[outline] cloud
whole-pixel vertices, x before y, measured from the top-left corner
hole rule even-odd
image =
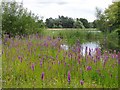
[[[112,2],[112,0],[23,0],[24,6],[26,9],[27,7],[29,11],[30,10],[34,13],[44,17],[44,19],[51,17],[53,18],[57,18],[59,16],[57,15],[62,15],[75,18],[85,18],[89,20],[89,21],[93,21],[95,18],[95,7],[97,7],[103,10],[106,10],[104,9],[108,7],[108,4],[109,6]]]
[[[28,4],[29,3],[29,4],[32,3],[30,4],[34,3],[39,4],[43,4],[45,5],[48,4],[46,5],[50,4],[48,5],[52,4],[56,4],[61,5],[69,3],[68,2],[61,0],[50,0],[52,1],[48,0],[29,0],[29,1],[28,3],[28,0],[26,0],[23,2]]]
[[[67,2],[37,2],[40,4],[56,4],[60,5],[67,4]]]

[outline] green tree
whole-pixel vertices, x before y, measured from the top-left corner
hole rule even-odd
[[[19,5],[17,2],[13,2],[5,3],[7,2],[2,2],[2,28],[3,34],[6,33],[10,34],[10,36],[12,36],[21,35],[19,36],[30,34],[41,32],[41,30],[45,27],[43,26],[40,27],[40,26],[42,22],[39,21],[38,16],[35,16],[32,12],[28,12],[26,8],[25,10],[22,6],[23,5]]]
[[[90,26],[88,20],[84,18],[80,18],[80,20],[83,24],[85,28],[89,28]]]
[[[105,32],[107,31],[108,23],[106,16],[102,11],[102,10],[96,7],[96,18],[97,18],[94,23],[96,25],[97,29],[102,31]]]
[[[55,27],[54,26],[54,19],[50,17],[51,18],[46,19],[46,23],[45,21],[46,27],[51,28]]]
[[[96,14],[97,20],[95,20],[95,22],[93,23],[95,23],[97,28],[102,31],[107,31],[107,30],[111,32],[112,31],[116,30],[116,29],[120,28],[120,1],[118,2],[114,2],[110,5],[109,6],[103,13],[100,9],[96,8]]]
[[[109,23],[108,27],[109,26],[111,28],[113,29],[111,30],[114,30],[118,28],[120,28],[120,1],[118,2],[114,2],[105,10],[105,14]]]
[[[63,28],[73,28],[74,20],[71,18],[66,17],[62,16],[59,16],[60,23]]]
[[[95,20],[92,22],[93,28],[97,28],[97,20]]]
[[[74,23],[74,28],[85,28],[83,24],[80,20],[80,19],[77,18]]]

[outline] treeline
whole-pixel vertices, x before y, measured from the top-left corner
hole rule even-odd
[[[35,33],[39,33],[43,30],[45,25],[44,24],[42,19],[39,19],[39,17],[35,15],[31,12],[28,12],[28,10],[24,8],[23,8],[22,4],[18,4],[17,2],[2,2],[2,34],[9,34],[9,35],[14,37],[14,36],[18,35],[21,36]]]
[[[47,28],[92,28],[95,26],[93,24],[95,23],[92,23],[88,22],[88,20],[84,18],[78,18],[74,19],[66,16],[67,17],[63,16],[58,16],[58,18],[52,19],[54,18],[50,18],[46,19],[45,24]]]

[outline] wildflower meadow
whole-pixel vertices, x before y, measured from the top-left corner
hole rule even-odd
[[[105,50],[103,51],[102,52],[100,48],[96,48],[93,52],[95,53],[93,55],[91,51],[91,49],[87,47],[86,47],[85,51],[85,55],[82,54],[82,48],[81,46],[77,41],[74,46],[70,47],[69,48],[68,50],[64,50],[61,46],[65,42],[60,38],[53,38],[49,36],[40,36],[36,34],[37,35],[30,35],[29,37],[25,37],[21,39],[19,37],[13,38],[5,38],[6,42],[3,43],[2,52],[2,82],[3,80],[2,86],[5,88],[11,88],[9,87],[18,88],[114,88],[118,87],[118,64],[120,64],[120,52],[116,52],[116,50],[113,51],[113,52]]]

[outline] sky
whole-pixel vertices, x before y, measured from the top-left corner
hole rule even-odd
[[[50,18],[50,17],[54,18],[58,18],[58,15],[62,16],[60,15],[71,17],[75,19],[76,18],[84,18],[88,20],[90,22],[94,21],[96,19],[95,14],[95,8],[97,7],[101,9],[103,12],[111,3],[112,5],[112,0],[23,0],[23,8],[24,7],[29,9],[27,10],[30,10],[37,15],[44,18],[42,19],[45,20],[46,18]],[[16,0],[17,2],[21,2],[22,0]]]

